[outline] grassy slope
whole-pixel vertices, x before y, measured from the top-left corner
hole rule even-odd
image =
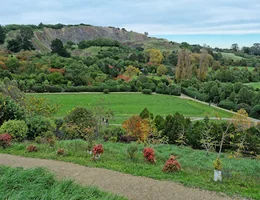
[[[250,67],[238,66],[230,66],[230,68],[235,68],[235,67],[241,70],[244,69],[246,69],[247,67],[248,71],[252,72],[255,68],[254,67]]]
[[[260,198],[259,187],[260,189],[260,169],[259,160],[248,159],[244,158],[238,159],[229,159],[226,154],[222,154],[221,159],[223,162],[223,180],[220,184],[213,181],[213,161],[216,157],[216,153],[211,153],[207,157],[204,151],[198,150],[194,150],[188,147],[180,147],[173,145],[152,145],[154,148],[157,162],[154,164],[147,163],[144,159],[142,153],[144,146],[140,144],[138,147],[137,158],[133,162],[127,155],[126,150],[129,145],[130,144],[114,143],[109,142],[103,143],[104,153],[101,157],[101,160],[97,162],[93,162],[90,156],[86,153],[87,143],[80,140],[74,140],[72,141],[59,141],[54,148],[51,148],[46,144],[37,145],[41,151],[33,153],[29,153],[25,150],[28,143],[14,144],[5,150],[0,149],[0,153],[7,153],[31,157],[47,158],[50,159],[61,160],[87,166],[105,168],[139,176],[143,176],[161,180],[168,180],[182,183],[188,186],[193,186],[225,193],[232,195],[239,195],[251,198],[258,199]],[[179,156],[178,162],[179,161],[183,169],[182,171],[174,174],[166,173],[162,172],[163,165],[171,153],[172,154]],[[63,148],[67,152],[67,156],[61,157],[56,156],[56,152],[58,148]]]
[[[224,59],[225,57],[226,59],[230,58],[236,61],[238,60],[242,60],[243,58],[239,56],[237,56],[233,53],[227,53],[223,52],[221,53]]]
[[[250,82],[252,83],[247,83],[244,85],[251,86],[254,88],[260,88],[260,82]]]
[[[90,199],[95,200],[104,199],[108,200],[125,199],[101,191],[93,187],[84,187],[76,184],[69,180],[59,181],[55,180],[54,175],[45,170],[41,168],[29,169],[16,168],[2,167],[0,165],[0,199],[18,200],[33,199],[61,199],[65,200],[74,199],[80,199],[85,200]]]
[[[108,107],[115,112],[115,122],[111,122],[113,123],[120,124],[126,119],[133,115],[139,114],[146,106],[150,112],[151,112],[155,115],[159,114],[164,116],[178,112],[188,117],[204,117],[207,115],[214,117],[217,112],[223,117],[230,117],[231,114],[221,110],[196,102],[190,100],[182,99],[174,96],[164,95],[154,94],[156,95],[147,95],[136,93],[113,93],[106,95],[102,93],[80,94],[81,93],[68,94],[64,94],[27,94],[39,97],[43,97],[59,103],[61,107],[57,114],[53,117],[61,117],[63,116],[74,107],[79,106],[88,107],[94,105],[99,99],[103,98],[109,102]]]

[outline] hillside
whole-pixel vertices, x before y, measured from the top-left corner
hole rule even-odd
[[[169,50],[171,51],[177,48],[178,49],[180,45],[171,43],[168,40],[149,37],[144,34],[139,33],[131,31],[126,31],[123,27],[122,29],[113,27],[105,27],[85,25],[78,25],[76,26],[64,26],[63,28],[59,29],[46,28],[38,29],[34,30],[33,44],[37,50],[44,51],[49,51],[50,47],[51,41],[57,38],[61,40],[64,43],[71,41],[77,44],[81,41],[86,40],[93,40],[99,38],[106,38],[119,41],[121,43],[131,47],[136,47],[151,48],[155,47],[161,50]],[[7,39],[15,38],[17,34],[17,30],[13,31],[9,31],[7,35]]]

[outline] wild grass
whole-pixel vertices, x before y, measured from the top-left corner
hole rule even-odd
[[[156,94],[152,95],[146,95],[139,93],[111,93],[107,95],[100,93],[90,93],[86,94],[78,93],[68,94],[64,93],[60,94],[27,94],[28,96],[32,95],[36,97],[42,97],[50,100],[61,105],[61,107],[58,111],[53,117],[62,117],[66,115],[70,110],[78,106],[82,106],[88,108],[92,106],[101,99],[104,98],[105,100],[104,106],[108,107],[114,112],[115,116],[115,121],[111,122],[113,124],[122,124],[123,121],[134,115],[140,114],[141,111],[146,107],[151,112],[155,115],[160,115],[164,116],[178,112],[186,117],[203,117],[207,116],[211,117],[215,117],[217,113],[222,117],[231,117],[231,114],[225,111],[200,103],[190,100],[184,99],[174,96]]]
[[[86,166],[104,168],[138,176],[143,176],[161,180],[168,180],[181,183],[188,186],[196,187],[225,193],[229,195],[239,195],[245,197],[256,199],[260,198],[259,188],[260,188],[260,161],[247,158],[231,159],[226,154],[222,154],[221,159],[223,162],[223,180],[220,184],[213,181],[213,162],[216,158],[217,154],[212,152],[207,156],[204,150],[193,150],[192,148],[172,145],[149,145],[155,149],[156,160],[156,164],[151,164],[145,161],[142,152],[144,145],[139,143],[136,159],[132,160],[130,159],[127,153],[127,148],[130,144],[105,142],[100,141],[98,142],[103,144],[104,152],[101,156],[100,160],[95,163],[87,152],[87,142],[80,140],[73,140],[71,141],[61,141],[57,142],[55,147],[50,147],[46,144],[37,145],[41,149],[37,152],[29,153],[25,150],[29,143],[16,143],[5,150],[0,150],[1,153],[5,153],[25,156],[28,157],[36,157],[71,162]],[[174,174],[161,172],[164,164],[171,154],[179,156],[178,160],[182,167],[182,171]],[[66,156],[57,156],[56,152],[58,148],[63,148],[67,154]]]
[[[94,187],[84,187],[74,183],[73,181],[67,180],[57,181],[54,175],[46,170],[42,168],[25,169],[21,168],[12,168],[8,167],[0,166],[0,199],[16,200],[35,199],[60,199],[65,200],[78,199],[85,200],[89,199],[98,200],[102,199],[109,200],[120,200],[124,198],[100,191],[100,190]]]

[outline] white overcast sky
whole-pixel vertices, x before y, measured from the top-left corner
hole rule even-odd
[[[146,31],[151,35],[179,35],[184,34],[188,35],[203,34],[207,35],[232,34],[260,34],[260,0],[148,0],[112,0],[108,1],[102,0],[38,0],[2,0],[0,6],[0,25],[13,24],[38,24],[41,22],[48,24],[62,23],[67,24],[77,24],[81,23],[104,26],[112,26],[124,28],[142,33]]]

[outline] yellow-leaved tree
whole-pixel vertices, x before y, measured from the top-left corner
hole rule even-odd
[[[232,118],[232,122],[236,130],[236,136],[238,137],[238,143],[234,145],[238,146],[237,147],[237,149],[234,153],[234,157],[240,156],[243,151],[247,151],[246,150],[247,147],[245,142],[247,135],[247,134],[246,130],[250,128],[253,124],[252,120],[248,117],[248,114],[245,109],[242,108],[238,110],[236,114],[234,114]],[[233,136],[234,138],[235,136],[235,135]]]
[[[126,67],[125,75],[131,77],[139,74],[140,72],[141,71],[137,68],[131,65],[127,66],[129,67]]]
[[[160,65],[162,63],[163,57],[163,56],[160,50],[156,49],[147,49],[145,52],[145,54],[148,59],[149,63],[153,64],[154,65]]]

